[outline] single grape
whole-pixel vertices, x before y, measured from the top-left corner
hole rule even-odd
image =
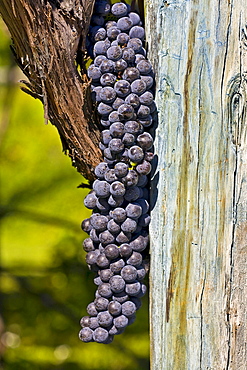
[[[100,69],[93,64],[89,66],[87,71],[88,77],[94,81],[99,81],[101,77],[102,73],[101,73]]]
[[[117,37],[118,44],[122,46],[127,44],[129,40],[129,35],[123,32],[124,33],[119,33]]]
[[[96,176],[100,179],[104,179],[104,174],[106,170],[108,170],[109,167],[108,167],[107,163],[103,162],[102,162],[98,164],[95,168],[94,172]]]
[[[89,209],[94,209],[96,207],[97,197],[95,191],[90,191],[90,193],[85,197],[84,201],[84,205]]]
[[[97,259],[96,262],[97,265],[101,268],[107,268],[109,265],[109,261],[104,254],[100,254]]]
[[[111,60],[116,61],[120,59],[121,59],[122,55],[122,49],[118,46],[111,46],[107,51],[107,58]]]
[[[107,182],[102,180],[102,181],[99,180],[95,185],[95,191],[97,196],[103,198],[105,198],[109,196],[110,194],[110,186]]]
[[[104,252],[106,257],[110,260],[115,259],[119,256],[119,248],[114,244],[108,244],[105,248]]]
[[[137,143],[142,149],[146,151],[147,150],[151,149],[153,145],[153,139],[151,135],[149,133],[145,132],[137,137]]]
[[[104,343],[109,338],[109,334],[107,330],[103,328],[100,327],[96,328],[93,332],[93,337],[94,341],[100,343]]]
[[[105,16],[106,15],[110,12],[111,8],[110,4],[106,1],[97,1],[96,3],[95,1],[94,9],[94,13],[97,13]]]
[[[127,5],[121,2],[113,4],[111,9],[111,13],[117,17],[123,17],[127,14],[128,10],[127,6],[125,6]]]
[[[109,300],[103,297],[99,297],[95,299],[94,304],[97,311],[105,311],[107,309],[109,302]]]
[[[121,139],[117,138],[113,138],[109,143],[109,148],[112,153],[118,153],[122,152],[124,148],[124,144],[122,143]]]
[[[120,256],[123,257],[129,257],[132,253],[132,249],[129,244],[123,243],[125,244],[121,244],[119,249],[120,253]]]
[[[139,122],[135,121],[128,121],[124,123],[124,126],[125,124],[124,129],[126,133],[135,134],[141,134],[139,133],[143,132],[143,128],[141,124]]]
[[[105,298],[108,298],[112,296],[112,292],[110,286],[110,284],[108,283],[103,283],[99,285],[98,290],[98,291],[100,295],[101,296]]]
[[[92,228],[90,221],[90,218],[86,218],[88,219],[84,219],[81,224],[81,227],[83,231],[89,233]]]
[[[133,117],[134,111],[133,107],[131,105],[127,104],[124,104],[119,107],[117,113],[118,111],[119,118],[124,121],[129,120]]]
[[[122,305],[117,301],[111,301],[108,306],[108,310],[111,315],[115,316],[119,316],[121,313],[121,309]]]
[[[138,69],[134,67],[130,67],[126,69],[125,70],[122,76],[123,79],[129,81],[127,82],[131,83],[135,80],[140,78],[140,73]]]
[[[91,342],[93,339],[93,330],[88,327],[84,327],[84,328],[80,330],[79,335],[80,340],[82,340],[84,342]]]
[[[135,53],[133,49],[128,47],[125,47],[122,52],[122,58],[128,63],[134,62],[135,58]]]
[[[141,50],[142,46],[142,41],[138,38],[130,38],[130,40],[128,42],[127,47],[133,48],[132,49],[136,52],[134,53],[138,53]]]
[[[119,275],[114,275],[114,276],[110,278],[109,282],[111,287],[111,290],[115,293],[119,293],[123,291],[125,287],[125,282],[123,278]]]
[[[116,76],[114,74],[110,73],[105,73],[101,76],[100,81],[101,85],[104,86],[113,86],[115,84],[116,80]]]
[[[99,234],[99,241],[104,245],[110,244],[114,242],[115,241],[115,237],[107,230],[103,231],[103,232]]]
[[[123,104],[124,104],[124,100],[118,97],[117,97],[113,103],[112,104],[112,108],[115,110],[117,110],[119,107],[120,106]]]
[[[136,168],[136,172],[137,170],[138,174],[144,175],[148,175],[151,171],[152,168],[150,163],[144,160],[140,165],[139,163],[137,167]]]
[[[123,59],[118,59],[120,60],[115,61],[114,71],[117,73],[124,71],[127,67],[128,66],[127,62]]]
[[[127,175],[121,179],[127,188],[133,186],[137,185],[138,179],[138,175],[136,171],[134,170],[129,170]]]
[[[93,242],[91,238],[86,238],[83,242],[83,249],[87,252],[94,251],[95,249],[94,243]]]
[[[132,233],[135,232],[135,231],[137,227],[137,222],[135,220],[128,218],[122,223],[121,228],[123,232],[128,232]]]
[[[140,21],[140,17],[137,13],[131,12],[130,11],[129,15],[128,15],[131,20],[133,24],[133,26],[139,25]]]
[[[143,192],[141,188],[137,186],[135,186],[130,188],[129,188],[126,192],[124,196],[125,200],[128,202],[132,202],[136,200],[141,197],[142,197]]]
[[[100,277],[103,282],[109,282],[110,278],[113,276],[113,272],[109,269],[102,269],[104,270],[100,270],[99,273]]]
[[[103,55],[101,54],[105,55],[107,51],[107,50],[110,46],[110,41],[106,40],[103,40],[96,42],[94,46],[93,51],[95,58],[98,55]]]
[[[94,42],[101,41],[99,40],[104,40],[106,36],[106,30],[103,28],[99,26],[96,26],[91,29],[91,36]]]
[[[102,88],[101,86],[96,86],[95,88],[94,86],[92,93],[91,92],[92,100],[96,102],[100,102],[101,100],[100,96],[100,92]]]
[[[125,328],[126,327],[122,328],[116,328],[115,325],[112,325],[112,326],[109,331],[109,335],[113,335],[111,336],[122,334],[124,332]]]
[[[130,160],[131,161],[137,163],[141,162],[142,161],[144,157],[144,153],[141,147],[136,145],[133,145],[128,151],[128,156]]]
[[[102,281],[100,277],[98,276],[97,275],[94,279],[94,284],[98,286],[102,284]]]
[[[100,90],[99,95],[100,99],[105,103],[110,104],[115,100],[116,96],[116,94],[115,90],[111,87],[109,86],[105,86],[107,87],[104,87]]]
[[[135,220],[139,218],[140,217],[142,213],[142,209],[140,205],[137,203],[129,203],[126,208],[126,211],[127,217],[131,218]]]
[[[126,262],[127,262],[127,264],[137,267],[141,265],[142,261],[142,256],[139,252],[133,251],[131,256],[130,256]]]
[[[93,227],[94,228],[99,231],[102,231],[106,230],[107,225],[108,221],[108,218],[106,216],[102,215],[98,215],[98,216],[91,218],[91,224]]]
[[[86,258],[86,263],[90,265],[96,264],[97,259],[100,254],[100,252],[97,248],[96,250],[91,251],[87,253]]]
[[[102,74],[105,73],[110,72],[110,73],[114,72],[115,65],[114,62],[108,59],[104,60],[103,60],[100,65],[99,68]]]
[[[145,36],[145,31],[143,27],[139,26],[133,26],[130,30],[129,34],[130,38],[137,38],[141,40],[143,40]],[[121,29],[120,26],[119,28]],[[133,25],[133,22],[132,23]]]
[[[143,228],[149,227],[148,226],[151,220],[151,217],[147,214],[143,214],[138,220],[138,225],[142,227]]]
[[[114,167],[115,172],[116,176],[120,177],[121,178],[127,175],[128,171],[128,166],[127,164],[122,162],[118,162]]]
[[[150,110],[148,106],[144,105],[140,105],[140,106],[137,112],[137,118],[140,119],[144,119],[148,117],[150,113]]]
[[[107,182],[110,183],[111,183],[117,180],[117,177],[115,173],[114,169],[108,169],[105,173],[104,177]]]
[[[100,122],[103,127],[109,127],[111,123],[109,120],[102,120],[101,118]],[[105,148],[104,146],[103,148],[101,144],[103,143],[99,143],[99,146],[101,150],[104,150]]]
[[[115,222],[122,222],[127,218],[125,209],[118,207],[116,208],[111,212],[111,216]]]
[[[81,318],[80,323],[80,324],[82,328],[85,327],[89,327],[90,323],[90,318],[89,316],[85,316]]]
[[[115,157],[116,159],[116,154],[112,152],[111,151],[108,146],[105,150],[104,148],[103,154],[104,152],[104,161],[106,161],[106,157],[108,160],[114,161]],[[108,163],[109,165],[109,162]]]
[[[113,197],[111,194],[110,197],[108,199],[108,203],[111,207],[116,208],[116,207],[120,207],[124,201],[124,198],[122,197]]]
[[[107,31],[107,36],[110,40],[114,40],[118,38],[117,37],[120,33],[121,31],[115,26],[108,28]]]
[[[147,90],[152,88],[152,87],[154,83],[153,77],[144,75],[142,75],[140,76],[141,80],[143,80],[146,84],[146,86]]]
[[[98,327],[99,327],[99,325],[98,318],[96,317],[91,317],[89,321],[89,325],[90,329],[94,330],[95,329]]]
[[[138,54],[138,52],[135,56],[135,64],[137,65],[141,60],[145,60],[145,56],[142,54]]]
[[[138,294],[137,296],[136,294],[136,297],[141,298],[146,294],[147,289],[146,285],[141,283],[141,288]]]
[[[92,242],[99,243],[99,240],[97,231],[93,228],[92,227],[92,231],[91,229],[89,236],[90,234],[90,238],[94,241]]]
[[[118,122],[120,121],[118,113],[116,111],[112,111],[109,116],[108,118],[111,124],[112,123]],[[111,128],[110,129],[111,131]]]
[[[97,109],[98,113],[103,116],[108,116],[112,111],[113,110],[111,106],[102,102],[98,105]]]
[[[129,301],[122,303],[122,314],[127,317],[130,317],[134,315],[136,311],[136,307],[134,303],[130,301]]]
[[[119,316],[113,319],[113,322],[116,328],[125,328],[128,324],[128,318],[126,316],[122,315]]]
[[[150,74],[151,70],[152,72],[152,67],[151,63],[147,60],[141,60],[137,65],[137,69],[139,70],[142,75],[146,75]]]
[[[121,122],[114,122],[110,127],[110,132],[112,137],[119,138],[121,138],[124,134],[124,124]],[[118,117],[119,119],[119,117],[118,113],[116,113]]]
[[[118,224],[112,219],[108,222],[107,229],[113,234],[118,234],[120,232],[120,228],[119,224]]]
[[[102,62],[103,61],[107,60],[106,56],[104,55],[98,55],[94,60],[94,64],[96,67],[100,67],[100,66]]]
[[[147,246],[149,241],[148,234],[146,236],[142,235],[140,235],[132,241],[130,243],[131,248],[135,251],[140,252],[144,250]]]
[[[98,321],[100,326],[105,327],[105,328],[110,326],[112,324],[113,320],[113,318],[111,314],[107,311],[101,311],[100,313],[99,311],[98,317],[97,315]]]
[[[130,91],[130,85],[128,81],[124,80],[120,80],[116,82],[114,86],[114,89],[119,97],[124,97],[128,95]]]
[[[138,95],[142,95],[146,90],[146,83],[141,79],[138,79],[134,80],[131,84],[131,92],[136,94]]]
[[[149,91],[147,91],[139,97],[141,104],[148,105],[148,106],[152,104],[154,99],[153,94]]]
[[[121,231],[116,238],[116,242],[120,244],[128,243],[130,241],[131,237],[132,234],[130,233],[128,233]]]
[[[135,281],[131,283],[127,283],[125,289],[126,293],[130,296],[138,296],[139,292],[140,294],[141,287],[141,283],[137,281]]]
[[[133,23],[129,17],[121,17],[117,22],[117,27],[122,31],[126,31],[130,30],[133,25]]]
[[[115,274],[119,274],[124,266],[125,266],[125,263],[123,259],[119,259],[116,261],[111,263],[110,266],[111,271]]]
[[[92,303],[88,304],[87,308],[87,312],[89,315],[95,317],[93,316],[97,316],[98,312],[97,310],[94,302],[90,302]]]
[[[121,273],[122,278],[124,279],[126,283],[134,282],[136,280],[137,276],[137,270],[134,266],[128,265],[127,265],[122,268]]]
[[[113,301],[116,301],[122,304],[123,303],[127,301],[128,299],[129,301],[129,296],[124,292],[126,291],[123,291],[119,293],[115,293],[112,297]]]
[[[113,21],[108,21],[105,25],[106,30],[107,30],[111,27],[116,27],[117,26],[117,22]]]

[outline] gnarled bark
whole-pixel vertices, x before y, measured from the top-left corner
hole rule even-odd
[[[13,42],[13,49],[17,62],[29,81],[22,81],[24,84],[22,90],[41,100],[44,106],[45,121],[49,119],[51,123],[57,127],[62,143],[64,151],[68,152],[73,164],[82,175],[89,180],[93,180],[93,169],[101,159],[101,153],[98,146],[100,132],[94,107],[91,102],[89,81],[85,73],[83,64],[85,39],[89,24],[94,2],[93,0],[66,0],[62,1],[50,0],[0,0],[0,12],[10,32]]]

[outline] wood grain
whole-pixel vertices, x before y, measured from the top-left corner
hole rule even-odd
[[[150,230],[151,240],[150,305],[151,349],[151,368],[157,370],[238,369],[245,370],[247,365],[247,326],[246,322],[247,270],[247,146],[246,112],[247,40],[246,34],[247,10],[245,1],[181,0],[162,1],[158,0],[146,0],[146,24],[150,57],[156,69],[156,101],[159,113],[159,124],[156,132],[155,147],[158,158],[157,170],[153,175],[152,190],[154,205]]]
[[[85,40],[90,21],[94,0],[65,0],[61,2],[54,0],[47,1],[43,0],[0,0],[0,12],[10,32],[13,42],[13,50],[18,64],[29,80],[23,83],[22,89],[34,97],[40,99],[44,106],[44,117],[57,127],[63,146],[63,150],[69,154],[73,164],[81,174],[91,181],[94,179],[93,169],[101,161],[101,152],[98,147],[100,134],[98,119],[91,101],[89,81],[85,73],[84,64],[84,52]]]

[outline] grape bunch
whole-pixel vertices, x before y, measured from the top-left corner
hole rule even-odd
[[[155,105],[152,90],[154,77],[151,63],[147,60],[144,45],[145,32],[138,14],[129,10],[129,6],[121,2],[110,5],[106,0],[98,0],[95,4],[87,42],[88,53],[92,56],[93,62],[89,67],[87,73],[92,82],[92,96],[97,105],[97,109],[102,127],[100,147],[105,161],[98,164],[95,169],[96,179],[93,184],[93,189],[86,197],[84,201],[85,206],[93,211],[92,215],[82,222],[82,229],[90,235],[84,240],[83,247],[87,253],[86,261],[90,269],[96,273],[94,281],[97,287],[94,301],[87,306],[88,316],[84,316],[80,323],[82,327],[79,336],[82,341],[87,342],[110,343],[115,335],[122,333],[126,327],[134,321],[136,312],[141,306],[140,298],[146,293],[146,287],[143,281],[146,274],[145,257],[149,240],[148,227],[150,221],[149,206],[148,176],[151,170],[151,162],[153,158],[153,138],[147,130],[152,124]]]

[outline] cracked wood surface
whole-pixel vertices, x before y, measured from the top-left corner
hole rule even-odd
[[[101,161],[101,152],[98,147],[100,135],[98,120],[91,102],[89,81],[84,71],[83,56],[86,34],[89,26],[94,0],[65,0],[61,1],[53,0],[0,0],[0,12],[10,32],[13,42],[13,49],[17,62],[29,81],[24,81],[22,89],[34,97],[40,99],[44,105],[44,117],[57,127],[64,150],[71,157],[72,163],[82,175],[92,182],[94,177],[93,169]]]
[[[146,23],[149,47],[149,56],[156,68],[156,101],[159,113],[159,124],[156,132],[155,147],[159,162],[152,181],[152,196],[154,205],[150,230],[151,239],[150,304],[151,350],[151,370],[194,370],[203,369],[220,370],[233,369],[246,370],[247,366],[247,164],[247,134],[246,111],[247,89],[247,9],[245,0],[220,1],[210,0],[181,1],[146,0],[146,19],[153,19]]]

